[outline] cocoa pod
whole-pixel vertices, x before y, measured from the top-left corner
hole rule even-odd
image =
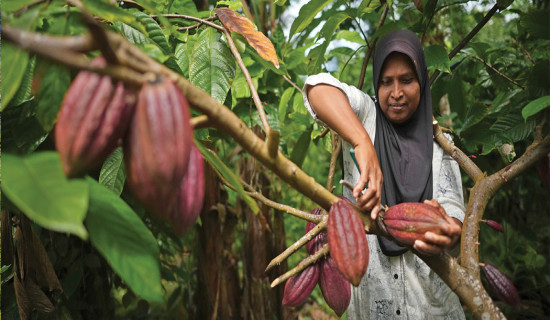
[[[406,202],[392,206],[380,214],[380,218],[384,224],[387,231],[396,241],[404,245],[412,246],[416,240],[424,240],[424,234],[429,231],[437,234],[441,234],[441,225],[448,222],[440,211],[432,206],[424,203]]]
[[[502,233],[504,232],[503,227],[497,222],[493,220],[485,220],[484,222],[490,227],[493,229]]]
[[[179,195],[171,207],[168,220],[171,222],[171,226],[178,235],[183,235],[187,229],[195,223],[202,209],[203,205],[205,191],[204,172],[204,164],[202,156],[196,145],[192,144],[190,157],[187,171],[179,188]]]
[[[481,268],[487,281],[493,292],[499,299],[512,306],[519,309],[520,303],[520,298],[516,288],[509,278],[497,268],[490,264],[484,263]]]
[[[87,71],[80,71],[71,84],[65,96],[59,113],[55,131],[55,143],[61,159],[63,171],[67,176],[72,177],[82,174],[105,159],[115,148],[127,129],[135,106],[135,95],[125,89],[123,83],[119,81],[114,85],[110,77]],[[92,66],[103,67],[106,63],[104,57],[97,57],[91,62]]]
[[[319,285],[323,296],[329,307],[340,317],[346,310],[349,305],[351,298],[351,285],[338,270],[335,265],[332,258],[329,256],[321,262],[320,269],[320,274]]]
[[[537,161],[536,167],[538,174],[543,183],[548,186],[550,185],[550,153],[542,159],[538,162]]]
[[[340,201],[333,203],[329,211],[329,215],[327,223],[328,243],[331,256],[334,260],[335,265],[345,278],[355,286],[358,286],[362,277],[367,269],[369,257],[369,250],[364,228],[362,221],[352,204],[348,199],[343,198]]]
[[[327,243],[327,235],[326,231],[323,231],[318,234],[312,239],[306,243],[306,249],[308,253],[309,254],[313,254],[322,248],[325,243]],[[313,223],[308,221],[306,225],[306,229],[305,232],[306,234],[310,231],[317,225]],[[310,213],[316,215],[321,215],[322,210],[320,209],[322,208],[316,208]]]
[[[319,263],[315,263],[310,265],[299,273],[295,275],[288,279],[285,285],[283,298],[282,303],[284,306],[293,307],[297,306],[303,303],[307,298],[315,287],[319,279],[320,272]]]
[[[175,84],[168,78],[159,77],[153,81],[143,85],[138,96],[136,111],[132,120],[128,134],[124,142],[124,157],[127,170],[127,180],[130,188],[138,200],[146,207],[157,213],[162,214],[167,210],[166,205],[172,203],[177,196],[182,181],[187,170],[193,135],[190,121],[190,115],[188,102]]]

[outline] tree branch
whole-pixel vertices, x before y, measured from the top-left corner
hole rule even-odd
[[[519,83],[512,79],[507,76],[498,70],[487,62],[481,58],[477,56],[473,55],[469,56],[481,62],[486,66],[495,72],[500,76],[513,84],[517,86],[523,90],[525,90],[525,87],[519,84]]]
[[[314,254],[309,256],[305,259],[298,265],[284,274],[274,280],[271,284],[271,288],[272,288],[282,283],[294,275],[295,275],[303,270],[307,267],[316,262],[328,254],[329,252],[328,244],[326,244]]]
[[[341,149],[342,146],[341,139],[332,129],[331,132],[332,149],[331,158],[330,162],[326,188],[332,192],[334,189],[334,180],[336,167]]]

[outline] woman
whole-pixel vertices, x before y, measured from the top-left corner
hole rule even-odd
[[[353,191],[344,190],[344,196],[355,202],[359,208],[371,212],[371,218],[376,219],[381,203],[389,206],[403,202],[425,202],[437,208],[448,216],[448,223],[442,227],[443,234],[425,233],[426,241],[416,241],[413,248],[421,254],[438,254],[455,246],[460,236],[464,210],[460,173],[457,163],[443,151],[433,138],[431,96],[427,69],[422,48],[418,37],[410,31],[400,30],[389,33],[380,40],[375,51],[373,70],[374,78],[375,100],[356,88],[344,84],[327,74],[321,74],[309,77],[305,83],[304,98],[306,106],[314,118],[338,132],[344,141],[343,150],[354,149],[359,169],[356,168],[349,154],[344,151],[344,178],[356,184]],[[464,314],[458,298],[438,276],[420,259],[410,251],[385,238],[368,234],[370,257],[368,269],[359,287],[352,289],[352,300],[347,312],[348,319],[464,319]],[[362,193],[365,184],[369,187]]]

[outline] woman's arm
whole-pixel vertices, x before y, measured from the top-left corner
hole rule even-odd
[[[346,95],[339,89],[333,86],[326,84],[318,84],[314,86],[306,86],[306,93],[310,104],[317,115],[317,117],[338,133],[342,138],[350,143],[355,151],[355,155],[360,171],[360,178],[353,190],[353,195],[357,200],[356,205],[363,210],[371,210],[371,218],[376,220],[380,207],[381,189],[383,178],[373,144],[367,132],[354,112]],[[364,187],[368,182],[368,188],[365,193],[361,194]]]

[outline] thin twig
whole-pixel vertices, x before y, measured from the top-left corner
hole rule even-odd
[[[314,263],[315,263],[324,257],[329,253],[329,248],[327,243],[323,247],[314,254],[309,256],[305,259],[298,265],[281,276],[275,279],[271,284],[271,288],[272,288],[282,283],[291,277],[295,275]]]
[[[249,87],[251,92],[252,98],[257,109],[263,126],[265,131],[268,135],[271,130],[270,126],[267,119],[263,106],[256,89],[252,81],[250,74],[243,61],[232,39],[230,32],[227,28],[223,27],[222,30],[225,35],[231,51],[235,57],[238,64],[245,77],[247,83]]]
[[[364,80],[368,63],[376,45],[377,39],[375,39],[372,43],[372,45],[368,47],[366,55],[362,66],[361,73],[359,78],[358,89],[361,90],[364,84]],[[387,16],[388,10],[389,12],[389,7],[387,3],[386,2],[380,19],[377,26],[377,30],[381,28],[382,27]],[[372,81],[376,81],[378,80],[374,80]]]
[[[330,132],[331,132],[330,128],[327,127],[323,129],[323,131],[315,138],[321,138],[323,137]]]
[[[187,15],[177,14],[163,14],[162,17],[167,18],[177,18],[194,21],[199,22],[199,24],[202,24],[207,25],[221,31],[223,31],[224,28],[221,26],[211,22],[217,20],[217,16],[205,18],[205,19],[195,17]],[[158,18],[158,15],[151,15],[151,17],[155,19]]]
[[[193,128],[193,129],[197,129],[209,127],[211,124],[208,118],[209,117],[205,115],[201,115],[199,116],[193,117],[190,119],[190,123]]]
[[[302,94],[303,93],[301,88],[298,87],[295,83],[291,81],[292,80],[285,75],[283,75],[283,79],[287,81],[289,83]]]
[[[266,268],[265,272],[269,271],[271,268],[281,263],[291,255],[312,239],[317,235],[326,229],[327,225],[328,215],[324,215],[322,221],[289,247],[270,262]]]
[[[495,72],[500,76],[513,84],[524,90],[525,90],[525,87],[520,84],[516,81],[510,78],[498,70],[487,62],[481,58],[477,56],[473,55],[469,56],[481,62],[486,66]]]
[[[466,46],[466,45],[481,29],[490,19],[494,15],[498,9],[498,4],[495,4],[483,18],[470,32],[448,55],[450,61],[460,50]],[[435,71],[430,78],[430,85],[434,82],[440,72],[439,70],[435,70]]]

